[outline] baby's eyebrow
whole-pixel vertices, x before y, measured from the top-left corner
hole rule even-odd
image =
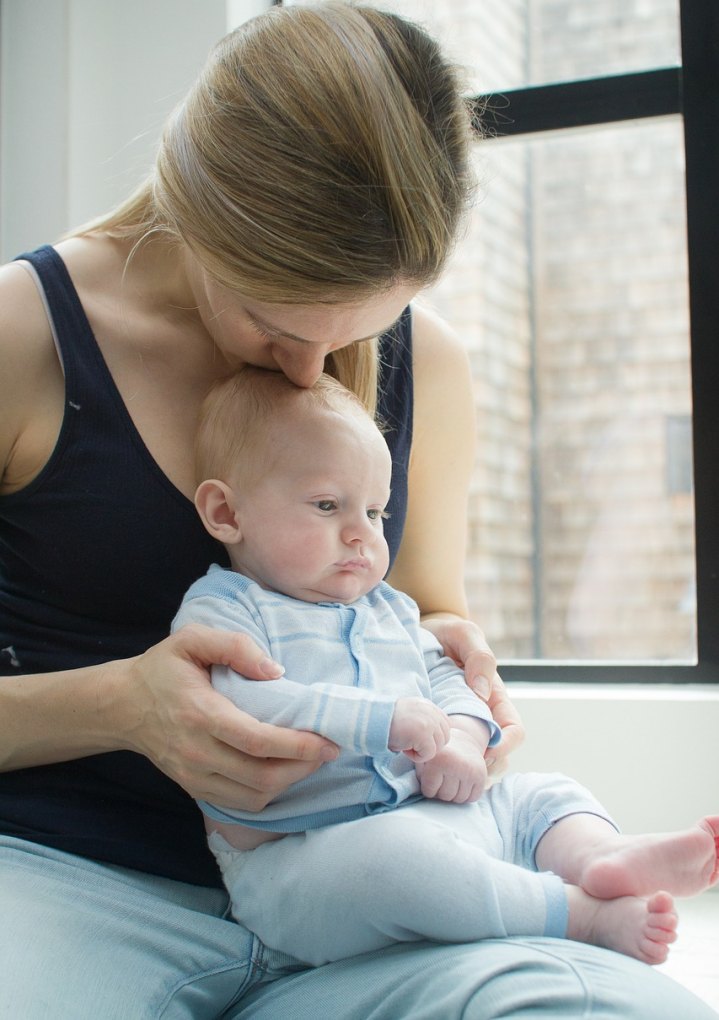
[[[280,329],[272,325],[253,313],[249,313],[252,320],[264,330],[272,335],[285,338],[300,344],[312,345],[318,342],[310,340]],[[368,341],[389,331],[395,327],[399,319],[396,319],[389,325],[368,336],[349,342],[351,343]]]

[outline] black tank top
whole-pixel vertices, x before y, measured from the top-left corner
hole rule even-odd
[[[190,500],[175,488],[150,455],[132,421],[104,361],[65,265],[52,247],[44,247],[24,256],[39,280],[63,366],[66,391],[65,415],[56,447],[41,473],[23,490],[0,498],[0,683],[2,676],[69,669],[135,655],[165,637],[186,588],[215,561],[227,565],[226,550],[207,535]],[[200,813],[192,800],[144,757],[130,752],[116,752],[0,774],[0,831],[77,854],[197,884],[219,885],[219,876],[206,846]],[[406,512],[408,463],[412,430],[411,317],[407,308],[392,333],[381,338],[379,412],[388,426],[386,437],[393,456],[392,494],[386,530],[392,560],[399,546]]]

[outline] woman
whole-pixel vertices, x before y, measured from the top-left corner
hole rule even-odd
[[[310,386],[325,365],[387,419],[394,456],[391,582],[413,595],[445,649],[463,664],[471,686],[493,679],[492,708],[505,733],[504,756],[521,738],[521,726],[494,673],[494,660],[479,630],[467,621],[462,581],[464,519],[473,430],[469,376],[461,347],[425,310],[406,311],[412,296],[442,270],[468,195],[467,120],[453,77],[429,39],[404,21],[371,10],[333,4],[274,10],[224,40],[166,130],[153,177],[120,210],[5,269],[0,278],[0,451],[3,467],[0,510],[2,680],[0,688],[0,865],[4,914],[0,1014],[25,1017],[319,1017],[512,1015],[508,994],[568,1016],[586,1015],[590,998],[602,1012],[608,987],[618,1016],[706,1016],[692,998],[627,961],[584,946],[524,943],[413,947],[287,976],[285,962],[225,918],[227,905],[191,798],[255,810],[337,753],[325,740],[259,724],[211,691],[206,667],[221,661],[264,683],[280,673],[247,639],[193,628],[165,638],[183,589],[223,553],[205,534],[189,500],[194,488],[191,450],[197,408],[212,382],[244,362],[279,370],[299,386]]]

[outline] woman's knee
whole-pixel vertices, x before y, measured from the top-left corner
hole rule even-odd
[[[280,1016],[326,1020],[414,1020],[495,1020],[500,1016],[511,1020],[550,1017],[554,1020],[647,1020],[717,1020],[712,1011],[688,992],[644,964],[595,947],[559,940],[538,938],[490,940],[469,945],[405,944],[288,977],[254,989],[242,1003],[234,1020],[275,1020]]]

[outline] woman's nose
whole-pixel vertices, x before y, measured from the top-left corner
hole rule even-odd
[[[319,344],[291,352],[281,350],[275,351],[275,359],[280,369],[291,382],[302,388],[310,388],[317,380],[323,371],[328,348]]]

